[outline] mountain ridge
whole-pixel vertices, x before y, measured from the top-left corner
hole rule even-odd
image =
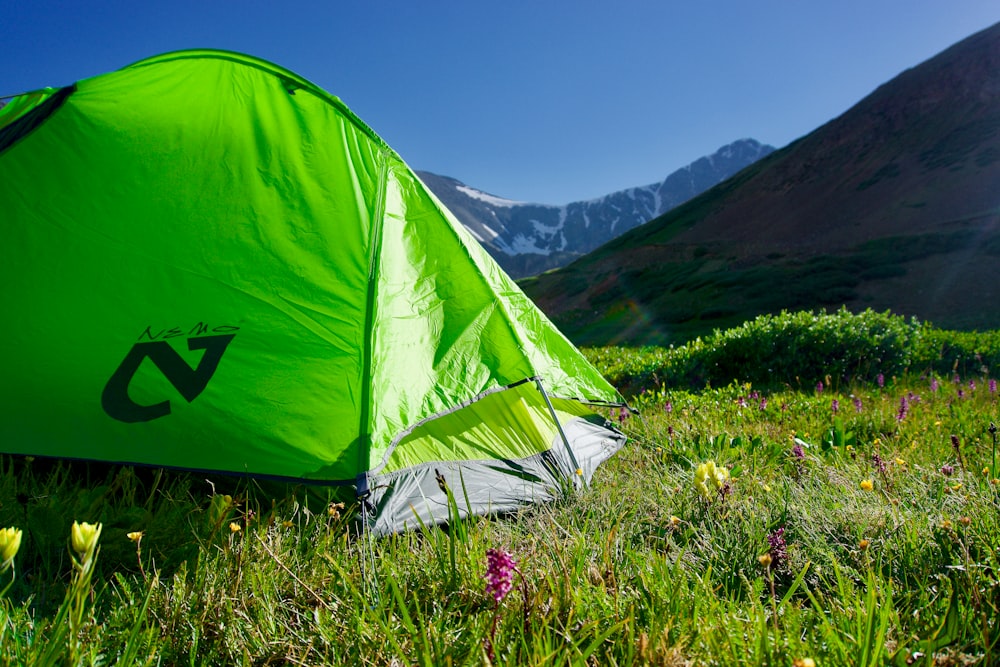
[[[416,173],[511,276],[520,278],[564,265],[601,245],[614,237],[664,213],[774,151],[773,147],[751,139],[740,139],[671,173],[662,181],[617,191],[593,199],[573,202],[560,206],[514,201],[481,191],[453,178],[422,171]]]

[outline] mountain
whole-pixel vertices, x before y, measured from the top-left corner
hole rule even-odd
[[[566,264],[619,235],[660,215],[722,181],[775,149],[751,139],[743,139],[723,147],[712,155],[704,157],[673,173],[661,182],[619,191],[600,198],[557,206],[511,201],[480,191],[454,179],[422,171],[417,174],[435,194],[477,238],[509,274],[516,278],[531,275]]]
[[[672,343],[740,323],[760,313],[811,308],[887,309],[953,329],[1000,328],[1000,234],[1000,28],[998,24],[968,38],[884,84],[844,114],[665,215],[623,235],[563,269],[521,282],[524,289],[576,343]]]

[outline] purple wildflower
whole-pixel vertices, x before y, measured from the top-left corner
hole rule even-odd
[[[976,385],[977,387],[975,380],[970,380],[968,384],[969,390],[973,393],[976,389]]]
[[[990,393],[992,394],[996,394],[997,390],[997,381],[994,379],[990,379],[988,384]]]
[[[766,396],[765,398],[761,398],[759,404],[759,410],[761,411],[765,411],[767,407],[767,401]]]
[[[486,592],[494,597],[497,604],[511,591],[513,584],[513,574],[516,570],[517,564],[512,555],[506,551],[494,549],[488,549],[486,553],[487,561]]]
[[[876,377],[876,381],[879,388],[884,388],[885,380],[884,374],[880,373],[878,373]]]
[[[953,383],[956,384],[960,384],[961,382],[960,376],[956,373],[953,377]]]
[[[796,444],[792,449],[791,453],[795,458],[800,459],[804,459],[805,455],[804,450],[800,444]]]
[[[737,404],[740,408],[744,408],[748,406],[747,405],[745,398],[741,395],[737,400]]]
[[[853,404],[857,413],[862,413],[863,407],[862,400],[858,397],[854,397]]]
[[[963,399],[965,396],[965,392],[960,386],[957,390],[957,395],[959,399]]]
[[[629,417],[629,413],[628,409],[624,406],[622,406],[619,411],[618,419],[619,423],[624,423],[627,418]]]
[[[940,469],[941,473],[946,476],[951,476],[954,472],[954,467],[949,464],[945,464]]]
[[[930,389],[932,393],[936,393],[938,391],[939,387],[939,383],[936,377],[932,377],[930,385]]]
[[[873,452],[872,457],[872,465],[879,473],[884,475],[887,471],[887,467],[884,461],[877,452]]]
[[[822,393],[824,389],[824,385],[822,381],[819,381],[816,386],[816,392],[821,394]]]
[[[673,412],[673,407],[671,401],[667,401],[664,405],[664,411],[669,414]]]
[[[783,536],[784,528],[780,528],[768,535],[767,539],[769,546],[769,554],[771,558],[771,568],[776,570],[781,568],[787,563],[788,559],[787,545]]]
[[[839,410],[839,400],[837,399],[833,399],[831,405],[831,409],[833,414],[837,414]]]
[[[755,390],[749,393],[749,399],[753,400],[757,400],[759,397],[759,393]]]
[[[898,422],[902,422],[906,417],[908,415],[909,405],[905,396],[901,397],[899,409],[897,413],[896,418]]]

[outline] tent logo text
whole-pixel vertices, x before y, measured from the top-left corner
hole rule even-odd
[[[147,327],[105,385],[101,398],[102,408],[111,418],[128,423],[150,421],[170,414],[171,410],[169,399],[146,406],[137,403],[129,396],[128,389],[136,372],[146,359],[153,363],[176,390],[190,403],[201,394],[214,374],[224,353],[239,327],[224,325],[211,327],[201,322],[187,330],[177,327],[159,330]],[[186,335],[188,351],[204,350],[202,357],[193,369],[166,340]]]

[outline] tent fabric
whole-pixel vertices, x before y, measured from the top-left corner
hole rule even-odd
[[[448,516],[424,509],[439,504],[443,491],[419,481],[434,467],[476,489],[467,512],[502,511],[547,496],[566,475],[588,482],[594,468],[623,445],[624,438],[593,406],[623,404],[621,397],[530,301],[392,149],[339,100],[286,69],[246,55],[199,49],[166,54],[59,89],[45,89],[17,97],[0,109],[0,203],[7,234],[1,269],[6,285],[1,302],[8,320],[0,448],[15,453],[236,473],[369,489],[382,531],[398,530],[418,515],[434,522]]]

